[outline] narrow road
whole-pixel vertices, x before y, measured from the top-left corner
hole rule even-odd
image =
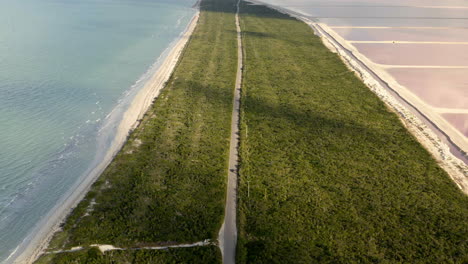
[[[233,104],[229,158],[229,165],[225,211],[225,218],[218,237],[219,242],[224,264],[234,264],[235,260],[237,239],[236,212],[237,204],[237,192],[238,170],[238,158],[239,136],[240,97],[242,81],[243,58],[241,32],[239,20],[239,10],[240,0],[237,3],[236,21],[238,48],[238,61],[237,72]]]

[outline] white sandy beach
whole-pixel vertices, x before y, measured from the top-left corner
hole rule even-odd
[[[445,120],[435,113],[419,98],[413,94],[405,87],[397,83],[394,78],[380,68],[359,52],[325,24],[310,20],[304,14],[256,0],[248,0],[252,3],[266,5],[283,13],[288,14],[308,24],[322,40],[327,47],[333,52],[338,54],[349,68],[383,101],[385,102],[389,109],[396,113],[402,122],[407,128],[432,155],[438,162],[441,167],[445,170],[460,189],[466,194],[468,194],[468,165],[458,158],[452,153],[448,144],[452,144],[466,153],[468,150],[468,143],[465,137]],[[417,116],[401,103],[401,99],[411,102],[411,106],[421,113],[436,127],[448,134],[452,142],[443,142],[435,132],[430,128]],[[402,98],[396,98],[387,90],[390,89]]]
[[[58,204],[44,219],[37,227],[32,237],[29,237],[27,242],[17,248],[7,261],[12,261],[14,258],[14,263],[18,263],[25,264],[34,262],[44,251],[53,235],[60,227],[60,225],[71,211],[84,197],[92,185],[102,173],[125,143],[128,133],[138,125],[140,120],[149,108],[154,100],[159,94],[161,90],[170,77],[180,57],[198,22],[199,14],[199,10],[197,10],[190,23],[169,52],[161,65],[155,73],[147,82],[134,98],[119,125],[118,130],[110,148],[101,163],[93,169],[85,178],[62,203]]]

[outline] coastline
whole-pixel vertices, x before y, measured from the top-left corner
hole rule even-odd
[[[43,219],[37,226],[32,234],[25,240],[24,244],[20,244],[5,262],[10,260],[14,263],[33,263],[44,251],[56,231],[60,230],[60,225],[76,205],[82,200],[89,190],[92,185],[99,177],[120,150],[126,141],[128,134],[139,125],[139,122],[151,105],[154,99],[157,97],[174,70],[189,40],[197,25],[200,12],[198,2],[193,7],[196,11],[190,22],[185,29],[175,41],[167,55],[156,71],[147,81],[141,90],[136,95],[131,102],[128,109],[124,113],[110,147],[101,162],[93,168],[63,201],[55,206]]]
[[[387,105],[389,109],[397,114],[400,120],[412,135],[428,150],[438,163],[448,174],[463,193],[468,194],[468,165],[451,152],[449,144],[456,148],[461,149],[461,152],[468,153],[468,144],[461,134],[456,131],[444,120],[437,116],[428,114],[426,107],[419,98],[409,93],[408,89],[400,85],[389,75],[380,70],[364,56],[351,47],[335,33],[324,24],[316,21],[312,21],[303,14],[257,0],[248,0],[248,2],[267,6],[280,12],[291,16],[309,25],[320,38],[326,47],[331,51],[338,54],[347,67],[357,75],[366,85],[375,94]],[[400,101],[402,100],[417,111],[432,124],[435,128],[441,130],[443,134],[446,129],[453,132],[448,137],[451,142],[443,142],[438,135],[417,116],[404,105]],[[397,98],[389,92],[394,93],[401,98]],[[407,102],[409,96],[412,102]],[[452,134],[456,136],[453,139]]]

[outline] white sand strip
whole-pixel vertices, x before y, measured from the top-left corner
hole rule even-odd
[[[158,96],[165,83],[170,77],[178,61],[181,54],[197,24],[199,15],[198,9],[192,20],[171,50],[157,71],[138,93],[125,113],[119,127],[111,146],[103,160],[98,166],[94,168],[72,193],[65,199],[63,203],[58,204],[44,220],[39,224],[38,229],[32,236],[16,258],[15,263],[19,263],[23,264],[32,263],[43,253],[54,233],[59,230],[60,225],[71,211],[84,197],[92,185],[110,163],[114,157],[125,143],[128,133],[138,125],[138,120],[142,118],[154,99]]]
[[[136,250],[166,250],[172,248],[184,248],[199,247],[203,246],[216,245],[209,239],[189,244],[179,244],[164,246],[144,247],[124,248],[120,248],[112,245],[102,244],[93,244],[89,247],[94,247],[99,249],[103,253],[109,251],[113,251]],[[46,252],[43,254],[55,254],[75,252],[89,249],[86,247],[74,247],[68,250],[61,250]]]
[[[208,239],[205,240],[189,244],[179,244],[164,246],[144,247],[126,248],[122,248],[116,247],[112,245],[96,244],[91,245],[91,247],[96,247],[103,253],[107,252],[108,251],[113,251],[120,250],[118,251],[129,250],[164,250],[172,248],[185,248],[198,247],[212,245],[216,245]]]
[[[348,41],[348,43],[365,44],[429,44],[448,45],[468,45],[468,42],[452,42],[432,41],[400,41],[394,40],[396,41]]]
[[[48,252],[44,253],[46,254],[53,254],[64,253],[68,253],[80,251],[84,249],[83,247],[74,247],[68,250],[60,250]]]
[[[190,244],[181,244],[165,246],[145,247],[133,248],[129,248],[129,250],[143,250],[141,249],[148,250],[163,250],[173,248],[184,248],[199,247],[213,245],[217,245],[210,240],[211,239],[207,239],[205,240]]]

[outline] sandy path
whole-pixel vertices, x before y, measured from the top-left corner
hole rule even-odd
[[[112,245],[96,244],[90,245],[91,248],[94,247],[99,249],[102,253],[109,251],[115,251],[138,250],[165,250],[175,248],[185,248],[198,247],[214,245],[216,244],[210,241],[212,240],[207,239],[205,240],[189,244],[179,244],[164,246],[145,247],[123,248],[116,247]],[[68,250],[60,250],[47,252],[44,254],[55,254],[75,252],[90,249],[83,247],[75,247]]]
[[[229,157],[229,166],[225,211],[225,218],[222,226],[220,230],[218,239],[223,258],[223,264],[235,264],[235,258],[237,239],[236,215],[237,211],[237,192],[238,170],[238,158],[239,136],[240,99],[240,95],[242,82],[243,58],[243,51],[241,35],[241,30],[239,20],[239,8],[240,0],[237,3],[236,21],[238,48],[238,61],[236,81],[234,94],[231,127],[231,133]]]
[[[155,73],[135,97],[130,106],[124,115],[112,144],[106,155],[101,163],[90,171],[84,180],[78,184],[74,191],[53,209],[38,225],[36,229],[23,245],[20,245],[15,254],[11,256],[11,259],[15,259],[14,263],[32,263],[43,253],[54,233],[59,230],[60,225],[71,211],[84,197],[92,185],[110,163],[126,141],[128,133],[139,124],[138,120],[141,119],[161,90],[164,86],[165,82],[169,79],[178,61],[181,54],[197,24],[199,15],[199,11],[197,11],[189,25],[168,54],[164,61]]]

